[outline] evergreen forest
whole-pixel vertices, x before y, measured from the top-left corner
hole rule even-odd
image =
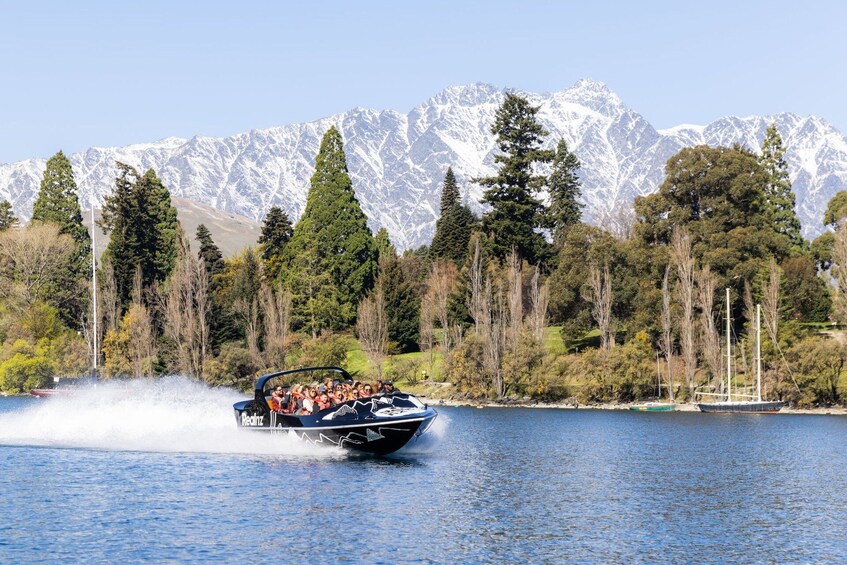
[[[97,305],[92,302],[91,238],[84,224],[71,161],[60,151],[48,161],[30,222],[21,224],[7,201],[0,205],[0,390],[14,394],[51,383],[54,376],[87,375],[96,358],[101,378],[149,378],[178,373],[213,385],[249,390],[258,374],[300,366],[340,364],[362,379],[391,378],[402,388],[435,397],[521,402],[624,403],[661,395],[686,403],[704,393],[725,393],[727,357],[732,363],[731,387],[744,392],[755,383],[756,335],[753,313],[760,304],[763,396],[799,407],[843,405],[847,397],[847,227],[847,192],[836,193],[821,221],[828,229],[812,242],[802,238],[780,133],[771,125],[757,154],[742,146],[684,148],[667,161],[661,187],[599,226],[583,222],[579,160],[564,140],[551,139],[538,120],[538,108],[519,95],[509,93],[489,127],[496,140],[495,173],[466,181],[482,188],[484,213],[478,218],[462,199],[463,188],[449,166],[439,186],[440,216],[430,245],[398,253],[385,229],[373,233],[355,195],[339,129],[326,131],[316,157],[304,212],[295,224],[278,206],[267,211],[257,245],[225,258],[207,227],[199,225],[193,250],[158,172],[116,163],[117,175],[97,225],[110,239],[97,264]]]

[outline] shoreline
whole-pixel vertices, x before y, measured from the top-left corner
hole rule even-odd
[[[497,402],[488,400],[448,399],[419,396],[420,401],[432,406],[440,407],[507,408],[553,409],[564,410],[594,410],[629,411],[630,407],[642,404],[638,402],[617,404],[610,403],[588,404],[576,404],[560,402],[547,403],[541,402]],[[847,407],[793,408],[785,406],[777,415],[785,414],[790,415],[810,415],[847,416]],[[676,404],[673,412],[699,412],[696,404]]]

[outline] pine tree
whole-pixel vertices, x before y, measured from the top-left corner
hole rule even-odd
[[[203,223],[197,226],[196,234],[196,238],[199,244],[198,258],[204,261],[207,274],[211,277],[221,272],[224,267],[222,254],[219,248],[212,239],[211,233]]]
[[[541,235],[534,230],[542,224],[542,204],[533,194],[545,183],[546,177],[533,174],[533,168],[538,163],[549,162],[553,157],[553,151],[541,149],[543,138],[548,134],[537,120],[538,107],[532,107],[526,99],[510,92],[497,112],[491,130],[496,136],[499,153],[493,158],[500,166],[495,176],[478,178],[473,181],[487,188],[481,201],[492,207],[482,218],[483,229],[493,240],[495,256],[499,259],[504,259],[514,247],[520,257],[534,264],[543,261],[549,253],[549,246]]]
[[[766,172],[768,179],[764,188],[766,199],[766,211],[777,232],[784,234],[789,238],[792,248],[799,251],[805,250],[806,246],[801,234],[801,224],[795,213],[795,196],[792,191],[787,164],[784,159],[785,149],[780,135],[774,123],[767,128],[762,147],[762,153],[759,158],[759,162]]]
[[[419,328],[420,302],[414,282],[402,267],[401,261],[394,254],[387,254],[380,257],[380,269],[379,278],[383,289],[388,331],[388,339],[395,344],[401,353],[405,353],[417,350],[419,338]]]
[[[444,180],[440,204],[440,213],[443,216],[447,210],[456,205],[460,204],[460,193],[452,167],[448,167]]]
[[[176,260],[177,216],[176,211],[171,204],[169,192],[151,168],[142,176],[131,166],[117,162],[119,173],[113,193],[105,198],[100,225],[111,237],[104,254],[113,264],[117,294],[123,307],[129,303],[136,267],[140,268],[142,285],[145,289],[155,282],[164,282],[172,270]]]
[[[386,228],[382,227],[374,237],[374,241],[377,252],[378,259],[380,260],[384,257],[392,256],[392,257],[396,256],[396,247],[391,243],[390,237]]]
[[[226,318],[215,298],[216,293],[220,287],[219,276],[225,269],[225,263],[220,250],[213,240],[210,232],[204,224],[200,224],[196,231],[196,238],[199,244],[198,259],[204,262],[206,275],[208,279],[206,286],[208,294],[209,312],[208,317],[210,344],[213,352],[217,352],[226,335],[225,326]]]
[[[11,203],[6,200],[0,201],[0,232],[4,231],[12,227],[17,226],[19,222],[14,213]]]
[[[83,224],[81,210],[77,194],[77,186],[74,179],[71,164],[62,151],[60,151],[49,159],[42,179],[38,196],[33,207],[32,220],[51,222],[58,225],[61,233],[65,233],[71,236],[77,244],[79,259],[86,270],[90,251],[90,238],[88,230]]]
[[[42,179],[38,196],[34,204],[32,219],[36,221],[49,222],[57,225],[61,233],[69,235],[75,242],[76,249],[70,260],[64,275],[67,284],[57,286],[51,294],[50,302],[56,307],[63,321],[70,327],[79,329],[83,312],[87,309],[88,294],[80,291],[80,286],[77,282],[90,278],[90,249],[91,241],[89,233],[82,221],[82,215],[77,193],[77,187],[70,162],[63,153],[60,151],[48,160]]]
[[[581,165],[577,157],[569,151],[565,141],[560,139],[552,164],[552,170],[548,180],[548,187],[550,199],[550,205],[547,211],[548,227],[552,230],[554,241],[558,241],[567,227],[572,226],[581,221],[581,213],[584,205],[578,201],[581,194],[581,183],[576,173]]]
[[[265,280],[276,281],[282,268],[285,247],[293,235],[293,227],[287,215],[281,208],[274,206],[269,210],[262,227],[260,237],[258,241],[260,254],[263,264]]]
[[[436,224],[436,230],[429,251],[430,257],[434,259],[441,258],[448,259],[460,266],[467,253],[467,248],[471,233],[477,220],[471,211],[459,201],[459,191],[452,168],[448,168],[442,188],[441,203],[441,215]]]
[[[324,328],[339,329],[350,326],[355,321],[358,302],[373,285],[377,269],[377,254],[372,233],[367,225],[367,220],[356,198],[348,172],[341,133],[333,126],[325,134],[318,154],[304,213],[295,227],[293,237],[286,247],[285,254],[287,269],[283,276],[293,295],[293,315],[295,323],[308,319],[314,333]],[[328,274],[328,280],[320,292],[305,291],[305,282],[321,277]],[[337,304],[338,311],[328,315],[332,301]]]

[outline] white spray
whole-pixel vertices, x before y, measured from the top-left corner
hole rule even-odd
[[[168,377],[159,379],[143,379],[103,382],[87,387],[81,387],[71,395],[34,401],[24,409],[0,414],[0,445],[27,445],[133,451],[255,454],[329,458],[345,457],[343,450],[314,447],[294,438],[238,429],[231,404],[248,397],[230,389],[213,389],[184,377]]]

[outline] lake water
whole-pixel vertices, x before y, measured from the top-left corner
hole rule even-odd
[[[727,415],[440,407],[437,423],[415,450],[388,458],[363,457],[236,431],[230,403],[242,397],[232,391],[210,390],[178,378],[111,385],[63,399],[0,398],[0,562],[61,561],[114,562],[164,561],[359,562],[564,562],[847,562],[847,446],[847,419],[841,417]]]

